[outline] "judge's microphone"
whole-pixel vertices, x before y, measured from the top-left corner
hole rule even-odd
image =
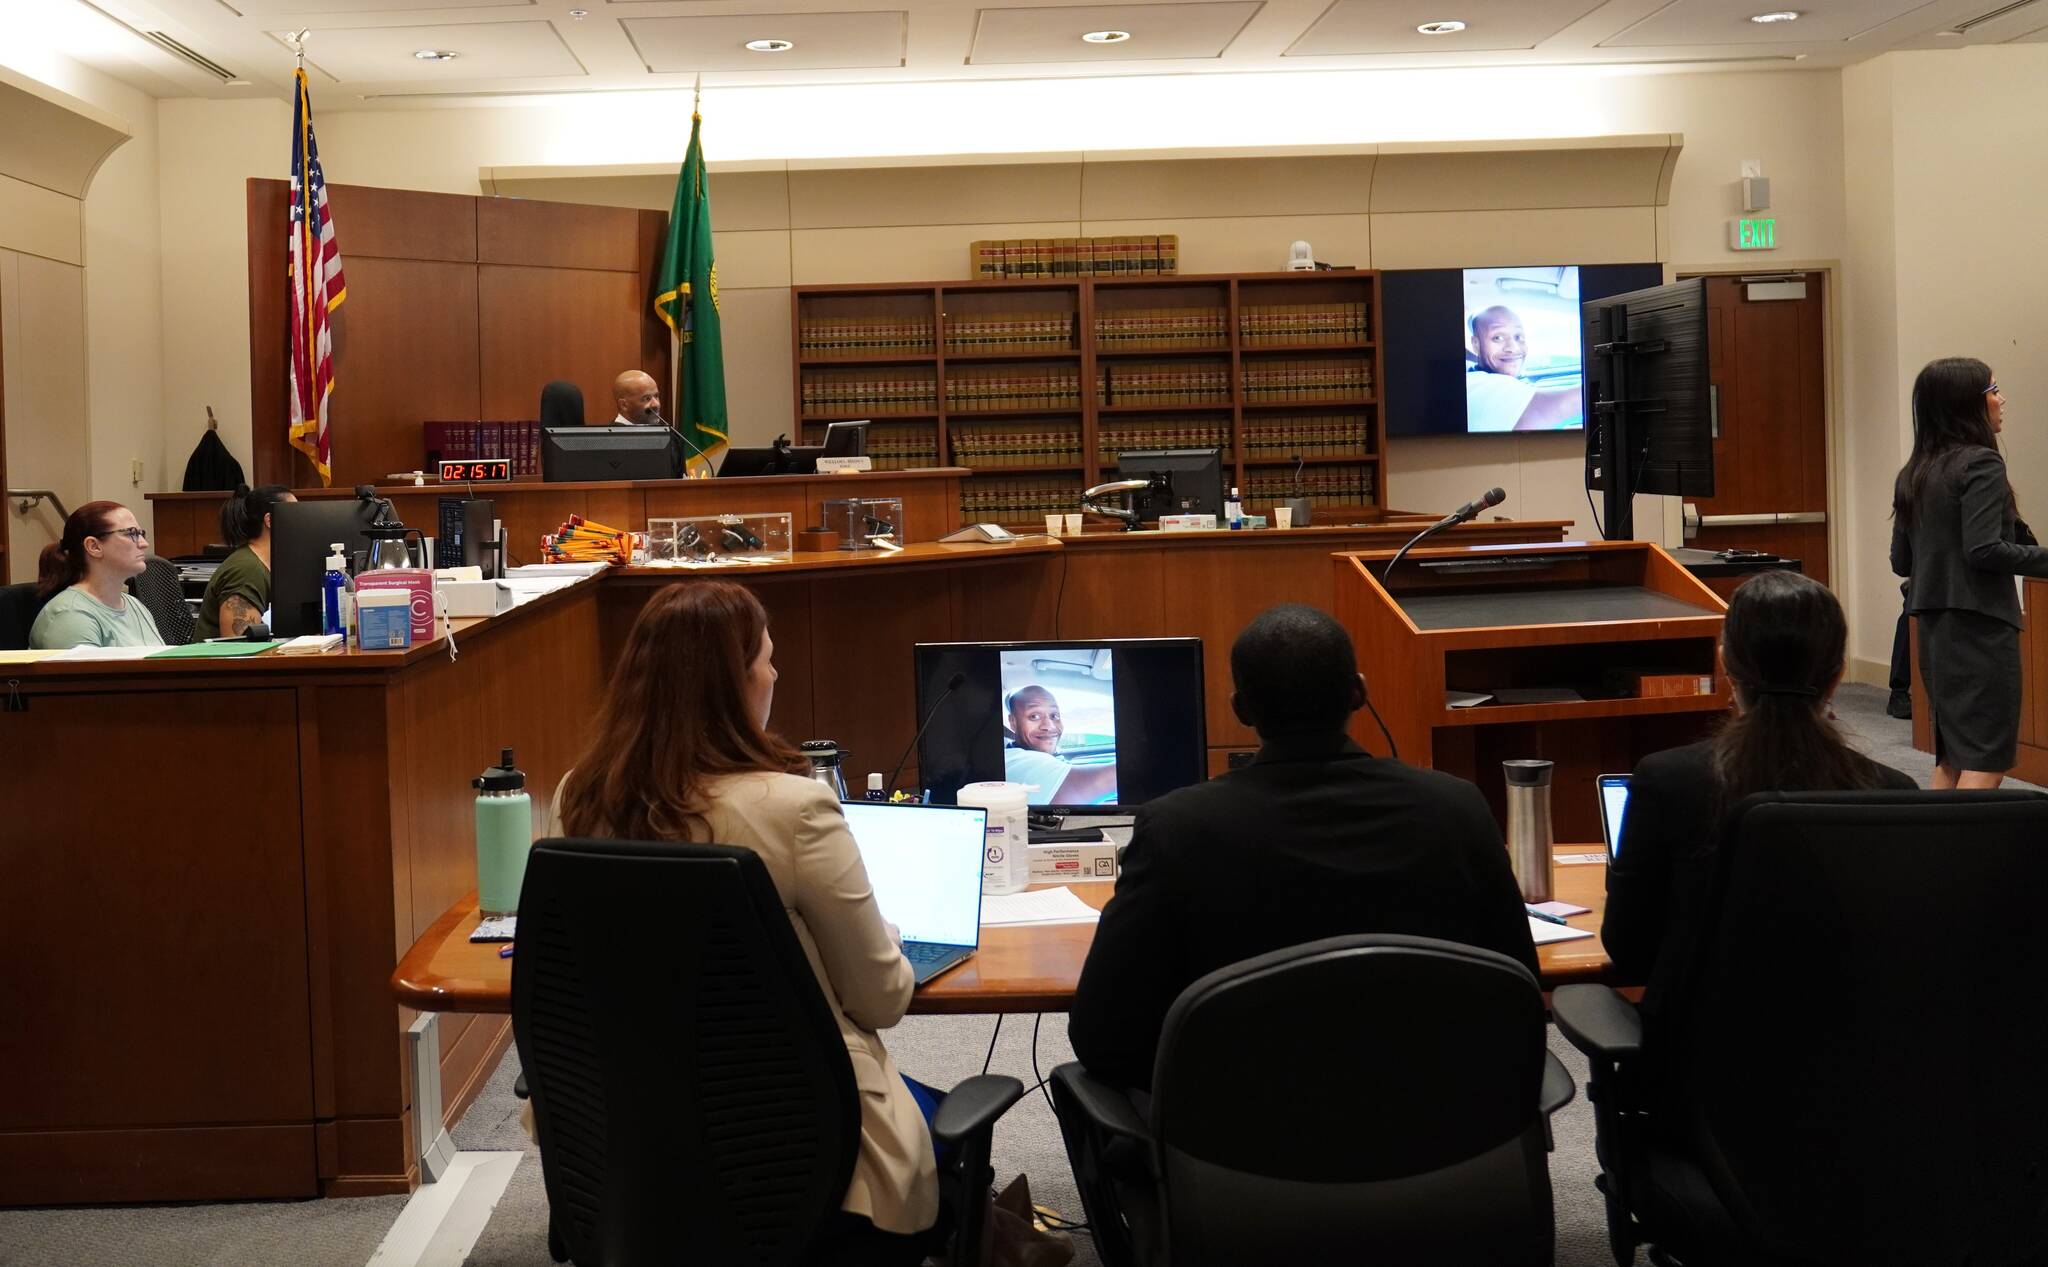
[[[1505,501],[1505,492],[1500,488],[1495,486],[1463,505],[1417,534],[1401,547],[1382,573],[1383,587],[1396,566],[1411,548],[1426,538],[1447,528],[1469,521],[1483,510],[1497,505]]]
[[[709,463],[709,456],[702,448],[664,418],[656,408],[648,410],[648,418],[651,423],[662,427],[684,445],[694,452],[695,456]],[[677,463],[676,478],[682,478],[682,469],[686,469],[688,459],[680,456]]]
[[[887,785],[888,792],[893,793],[900,773],[917,744],[948,698],[967,681],[967,673],[955,672],[947,681],[944,689],[928,710],[922,722],[891,773]]]

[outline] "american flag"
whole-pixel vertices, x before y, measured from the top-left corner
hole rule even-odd
[[[292,170],[292,203],[290,215],[289,270],[292,303],[291,356],[292,419],[289,442],[312,460],[325,487],[332,481],[328,399],[335,385],[329,316],[347,297],[326,188],[313,131],[307,78],[303,68],[297,70]]]

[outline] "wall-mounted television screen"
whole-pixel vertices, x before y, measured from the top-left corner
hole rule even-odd
[[[1452,435],[1528,431],[1574,431],[1582,429],[1583,352],[1579,316],[1580,302],[1658,284],[1663,278],[1660,264],[1633,265],[1561,265],[1386,271],[1381,276],[1387,423],[1389,435]]]

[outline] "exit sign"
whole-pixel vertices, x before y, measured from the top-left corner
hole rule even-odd
[[[1731,250],[1744,251],[1777,249],[1777,227],[1775,217],[1739,217],[1729,220],[1729,245]]]

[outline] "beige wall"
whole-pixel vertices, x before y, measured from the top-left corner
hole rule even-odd
[[[1847,71],[1844,91],[1852,122],[1846,145],[1851,247],[1848,270],[1857,285],[1848,407],[1854,435],[1849,535],[1856,545],[1851,596],[1852,653],[1870,669],[1886,660],[1899,597],[1886,560],[1890,481],[1910,449],[1909,391],[1913,377],[1925,362],[1944,355],[1975,355],[1991,364],[2011,403],[2003,442],[2023,510],[2036,524],[2048,519],[2048,443],[2036,405],[2048,397],[2048,346],[2036,293],[2048,270],[2048,236],[2041,231],[2048,194],[2048,44],[2018,45],[1893,54]]]
[[[7,485],[16,488],[52,488],[71,509],[91,498],[87,436],[85,278],[81,267],[16,251],[0,250],[0,357],[5,367]],[[46,501],[24,516],[9,502],[9,582],[33,579],[40,549],[61,535],[62,522]]]

